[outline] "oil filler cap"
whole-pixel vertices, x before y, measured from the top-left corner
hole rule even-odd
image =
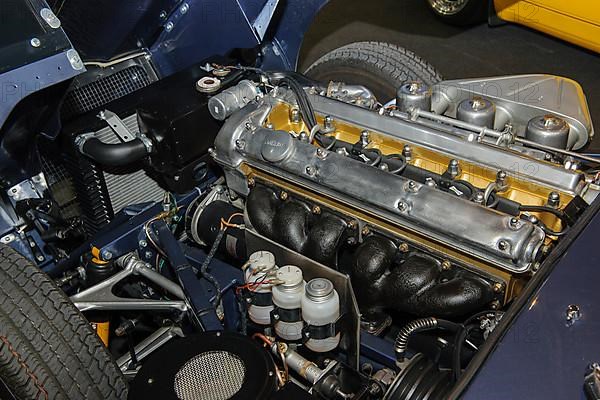
[[[294,149],[295,143],[292,137],[287,132],[281,131],[276,131],[267,135],[262,145],[261,152],[262,156],[267,162],[278,163],[283,161],[291,155]]]

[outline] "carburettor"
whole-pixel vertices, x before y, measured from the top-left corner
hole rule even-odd
[[[361,307],[368,312],[390,307],[413,314],[464,315],[487,306],[497,308],[513,298],[546,255],[597,193],[596,187],[579,168],[581,161],[570,149],[580,146],[584,132],[587,139],[593,132],[592,127],[541,108],[523,105],[521,113],[516,102],[467,90],[462,86],[441,84],[432,89],[413,82],[399,88],[396,104],[358,106],[326,96],[328,91],[315,85],[301,94],[280,86],[262,94],[229,117],[218,136],[211,156],[223,167],[229,188],[245,198],[246,217],[249,229],[308,257],[351,275]],[[313,122],[305,115],[314,112]]]

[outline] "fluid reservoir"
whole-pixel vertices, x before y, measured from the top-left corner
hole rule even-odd
[[[278,336],[285,340],[298,340],[302,338],[302,332],[303,324],[301,310],[302,299],[305,287],[302,271],[297,266],[287,265],[278,269],[277,276],[277,285],[272,288],[272,298],[275,309],[273,313],[275,324],[275,331]]]
[[[554,115],[549,114],[532,118],[528,123],[525,137],[527,139],[540,144],[556,148],[563,149],[567,148],[570,129],[569,124],[563,119]]]
[[[263,325],[270,325],[270,314],[273,309],[272,296],[272,284],[266,282],[276,279],[277,268],[274,255],[270,252],[266,251],[258,251],[250,255],[245,272],[245,280],[252,295],[250,304],[248,307],[248,315],[253,322]]]
[[[396,103],[397,107],[400,111],[407,112],[412,108],[416,108],[425,111],[431,111],[431,104],[432,92],[430,87],[422,82],[416,81],[408,82],[398,88],[396,98]]]
[[[306,284],[304,296],[302,298],[302,318],[308,325],[319,328],[336,322],[340,315],[340,307],[339,296],[330,280],[323,278],[314,278]],[[317,352],[324,352],[333,350],[338,346],[340,339],[340,334],[338,333],[328,337],[315,339],[311,338],[306,342],[306,346],[311,350]]]
[[[464,100],[458,105],[457,112],[457,119],[475,125],[490,128],[490,129],[494,128],[494,124],[496,111],[495,105],[487,99],[476,97],[476,98]]]

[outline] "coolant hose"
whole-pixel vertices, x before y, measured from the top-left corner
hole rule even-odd
[[[100,164],[117,167],[131,164],[140,160],[149,154],[148,148],[143,141],[139,138],[134,139],[128,142],[113,144],[105,143],[97,138],[93,137],[86,140],[80,147],[82,153]]]
[[[408,346],[408,342],[410,338],[414,333],[431,330],[438,328],[441,328],[455,331],[462,327],[461,325],[453,322],[435,318],[430,316],[429,318],[425,318],[414,320],[405,325],[399,332],[396,338],[394,347],[396,355],[398,361],[402,362],[405,357],[405,353]]]

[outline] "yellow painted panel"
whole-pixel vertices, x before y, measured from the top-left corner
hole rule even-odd
[[[493,0],[499,17],[504,20],[521,24],[600,53],[600,7],[600,3],[587,2],[588,20],[594,19],[594,23],[575,18],[574,15],[585,11],[580,1],[573,1],[569,3],[575,4],[571,14],[550,9],[539,4],[547,4],[554,7],[564,2],[557,0],[537,0],[527,1],[505,0]]]

